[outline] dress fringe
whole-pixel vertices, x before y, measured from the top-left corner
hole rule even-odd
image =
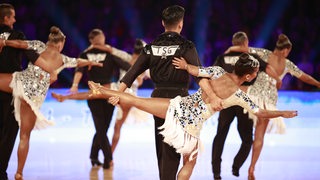
[[[181,101],[181,97],[177,97],[174,99],[170,100],[170,104],[167,112],[164,124],[158,129],[163,130],[159,133],[164,136],[164,142],[175,148],[177,153],[179,153],[183,155],[190,155],[189,158],[190,161],[194,159],[201,148],[201,143],[198,137],[195,137],[190,134],[186,131],[184,130],[177,118],[176,119],[174,115],[175,113],[176,107],[180,107],[178,103]]]
[[[36,104],[29,99],[24,93],[23,85],[22,82],[16,79],[16,73],[13,73],[12,77],[12,81],[11,81],[9,86],[13,89],[13,96],[14,110],[14,114],[19,126],[21,125],[21,118],[20,114],[21,100],[20,98],[22,98],[29,104],[37,119],[35,124],[34,129],[43,129],[49,126],[51,126],[55,124],[54,122],[46,119],[44,115],[40,112],[40,106]],[[40,105],[43,103],[41,101]]]

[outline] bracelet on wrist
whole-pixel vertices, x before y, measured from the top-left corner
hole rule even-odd
[[[186,69],[187,71],[188,65],[187,63],[184,67],[185,71]]]
[[[78,87],[78,84],[74,83],[73,82],[72,87]]]

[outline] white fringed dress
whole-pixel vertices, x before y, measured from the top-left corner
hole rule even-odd
[[[40,110],[41,106],[46,98],[46,95],[50,85],[50,74],[39,67],[30,63],[29,63],[27,68],[21,72],[17,72],[13,73],[12,82],[11,80],[10,86],[13,90],[13,95],[14,111],[15,117],[20,127],[21,122],[21,118],[20,109],[21,99],[25,100],[30,106],[37,117],[34,129],[41,129],[54,124],[54,122],[47,120]],[[37,51],[40,55],[46,48],[46,45],[40,41],[28,41],[28,49],[32,49]],[[62,55],[64,64],[62,67],[73,67],[77,66],[77,62],[76,58],[72,58]]]

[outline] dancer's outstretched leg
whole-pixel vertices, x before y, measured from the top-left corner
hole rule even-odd
[[[72,94],[66,95],[58,94],[53,92],[51,93],[52,97],[56,99],[57,101],[62,102],[68,99],[79,100],[85,100],[92,99],[91,94],[93,93],[90,91],[88,92],[84,92]]]
[[[252,156],[251,163],[249,167],[248,174],[248,179],[250,180],[254,180],[255,178],[254,172],[255,166],[261,153],[264,142],[264,137],[269,121],[269,119],[259,119],[256,126],[255,131],[254,139],[252,149]]]
[[[116,148],[120,138],[121,130],[123,124],[128,116],[129,112],[131,108],[132,107],[121,107],[122,111],[122,117],[118,119],[117,117],[114,127],[114,132],[113,134],[111,148],[113,154]]]
[[[124,92],[120,92],[108,89],[104,87],[99,84],[89,81],[88,84],[91,90],[92,90],[92,94],[91,97],[94,98],[102,98],[107,99],[111,97],[119,97],[119,102],[120,106],[133,106],[139,109],[147,112],[161,118],[165,118],[167,110],[169,106],[170,100],[169,98],[143,98],[134,96],[130,94]]]

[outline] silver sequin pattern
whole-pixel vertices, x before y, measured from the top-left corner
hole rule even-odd
[[[62,59],[64,64],[63,66],[66,68],[70,68],[78,66],[77,65],[77,60],[76,58],[72,58],[65,55],[62,55]]]
[[[294,76],[298,78],[301,77],[301,76],[303,73],[295,64],[288,59],[286,59],[286,69],[285,73],[289,72],[292,76]],[[283,76],[286,74],[284,74],[280,77],[283,78]]]
[[[220,77],[224,74],[226,73],[224,69],[222,67],[218,66],[211,66],[209,67],[199,67],[199,70],[198,77],[207,77],[212,79],[216,79]]]
[[[264,72],[259,72],[256,79],[255,83],[250,87],[248,92],[249,96],[252,96],[257,97],[268,104],[271,104],[276,105],[278,97],[278,95],[276,87],[276,83],[274,79]],[[260,48],[254,48],[250,47],[249,50],[250,53],[254,53],[260,56],[261,59],[268,63],[268,61],[269,57],[272,52],[266,49]]]
[[[196,129],[200,132],[203,123],[206,119],[203,117],[203,113],[208,111],[205,102],[201,99],[202,91],[200,88],[197,92],[189,96],[183,97],[181,99],[178,110],[181,110],[181,112],[177,112],[177,108],[176,110],[175,108],[174,117],[178,117],[181,126],[187,130],[190,129],[194,130]]]
[[[235,96],[239,98],[244,101],[253,112],[257,112],[259,110],[259,106],[252,101],[246,93],[241,90],[238,90],[235,94]]]
[[[249,49],[249,53],[251,53],[259,55],[260,58],[266,62],[268,62],[268,59],[270,55],[272,52],[269,50],[261,48],[257,48],[251,47]]]
[[[35,104],[32,104],[39,108],[43,102],[45,98],[50,85],[50,74],[46,72],[39,67],[29,63],[27,68],[23,71],[17,73],[16,77],[17,79],[16,80],[21,82],[23,86],[23,91],[25,96]]]
[[[276,105],[278,99],[278,95],[276,86],[276,82],[274,79],[264,72],[259,72],[255,82],[249,89],[248,94],[251,96],[258,97],[262,100],[268,104]]]
[[[34,50],[39,54],[43,52],[47,47],[46,44],[38,40],[28,40],[26,41],[28,46],[27,48],[33,50]]]

